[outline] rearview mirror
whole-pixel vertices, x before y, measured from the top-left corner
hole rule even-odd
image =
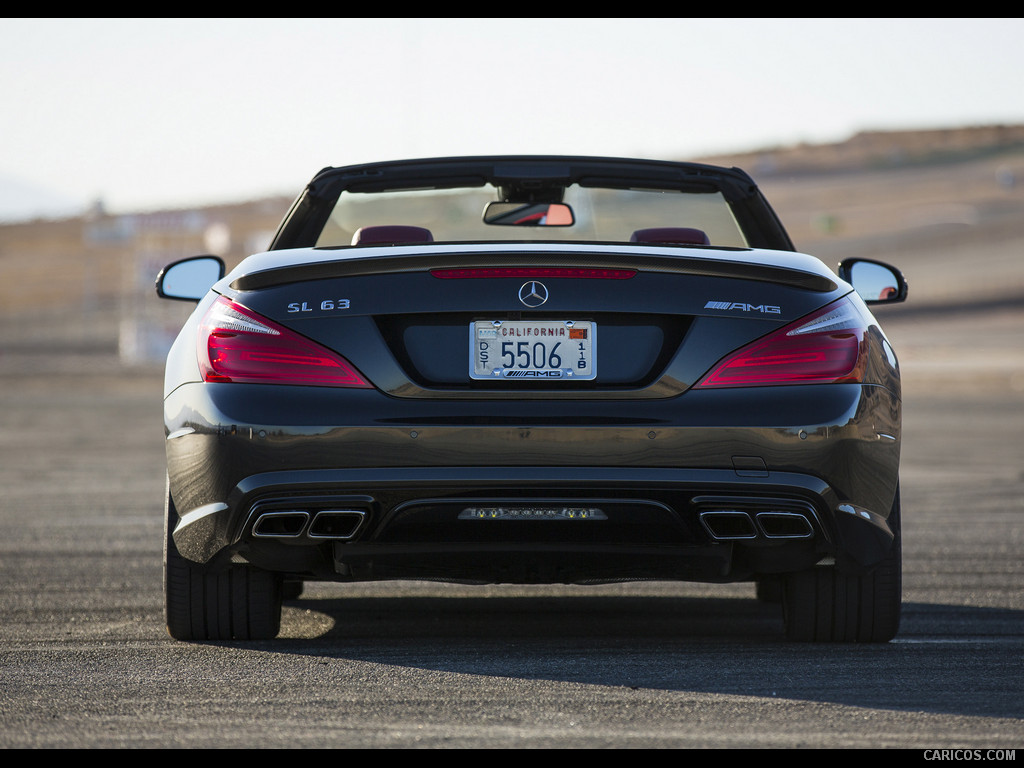
[[[534,227],[549,226],[571,226],[575,223],[573,211],[569,205],[562,203],[519,203],[491,202],[486,206],[483,217],[484,224],[494,225]]]
[[[850,284],[861,298],[868,304],[893,303],[905,301],[908,291],[908,285],[901,272],[893,267],[884,263],[865,259],[851,258],[843,261],[839,266],[839,276]]]
[[[204,255],[189,258],[170,264],[161,271],[156,280],[156,290],[159,297],[163,298],[192,301],[198,301],[203,298],[212,286],[225,275],[225,264],[218,256]]]

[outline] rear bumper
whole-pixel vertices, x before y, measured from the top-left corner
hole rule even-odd
[[[166,400],[170,487],[181,516],[173,535],[181,554],[200,563],[240,558],[262,567],[320,580],[418,577],[496,581],[584,581],[601,579],[660,578],[724,581],[805,568],[828,556],[847,567],[869,567],[887,554],[893,534],[886,522],[898,481],[900,401],[880,386],[840,385],[706,393],[694,391],[669,401],[574,404],[508,401],[486,418],[456,402],[396,401],[378,393],[231,385],[185,385]],[[255,413],[279,413],[286,427],[246,418]],[[571,517],[573,510],[598,510],[600,515]]]

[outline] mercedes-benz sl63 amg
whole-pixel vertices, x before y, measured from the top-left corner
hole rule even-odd
[[[758,596],[780,601],[786,635],[793,640],[881,642],[893,638],[899,623],[901,576],[899,476],[901,397],[898,359],[867,305],[904,300],[907,286],[897,269],[873,260],[849,259],[833,269],[797,250],[752,178],[740,170],[698,164],[605,158],[501,156],[415,160],[323,169],[296,199],[266,252],[249,257],[227,274],[218,256],[188,258],[164,268],[156,283],[159,295],[198,302],[167,358],[164,404],[168,482],[165,537],[166,620],[172,637],[188,640],[259,639],[278,635],[283,599],[306,581],[429,579],[476,583],[588,583],[645,579],[756,583]]]

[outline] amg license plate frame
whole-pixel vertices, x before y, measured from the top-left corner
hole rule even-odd
[[[469,377],[474,380],[525,381],[585,381],[595,379],[597,370],[596,345],[597,324],[589,320],[550,319],[546,320],[503,320],[481,319],[470,323]]]

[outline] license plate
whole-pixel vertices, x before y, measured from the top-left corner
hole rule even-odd
[[[478,380],[526,380],[541,381],[594,379],[596,375],[596,324],[590,321],[554,320],[532,321],[505,321],[477,320],[470,325],[470,378]]]

